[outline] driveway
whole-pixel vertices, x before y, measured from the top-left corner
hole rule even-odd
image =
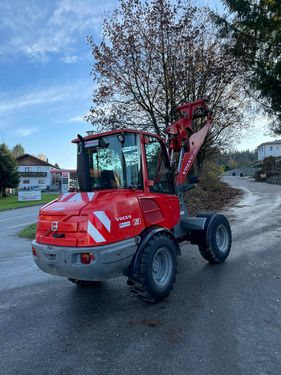
[[[281,220],[281,186],[252,182],[245,178],[228,177],[227,182],[244,190],[245,194],[237,206],[225,212],[231,222],[233,234],[233,244],[230,256],[223,265],[211,266],[202,259],[196,246],[184,246],[179,261],[177,280],[174,290],[168,300],[156,305],[147,305],[133,298],[128,291],[125,278],[105,282],[94,288],[80,288],[63,279],[45,274],[34,266],[31,254],[30,242],[16,238],[15,233],[24,220],[31,222],[35,217],[27,216],[9,221],[9,213],[0,213],[0,225],[0,373],[25,375],[50,374],[123,374],[184,375],[188,374],[209,375],[280,374],[281,362]],[[32,211],[14,210],[13,215],[31,215]]]

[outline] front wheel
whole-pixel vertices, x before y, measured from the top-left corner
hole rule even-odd
[[[200,252],[204,259],[208,260],[211,264],[223,263],[228,256],[230,252],[232,240],[231,230],[230,225],[227,219],[224,215],[219,214],[216,214],[209,216],[206,215],[206,227],[203,233],[203,237],[199,244],[198,244]]]
[[[167,233],[162,232],[154,235],[152,237],[145,246],[139,258],[137,266],[136,278],[133,280],[129,278],[128,283],[131,287],[131,291],[139,298],[147,302],[153,303],[158,302],[169,295],[173,287],[177,270],[177,263],[178,245],[175,239]]]

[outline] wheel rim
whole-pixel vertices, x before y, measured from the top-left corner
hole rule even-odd
[[[228,251],[229,243],[229,235],[226,227],[222,224],[220,224],[217,229],[216,234],[216,243],[218,248],[220,252],[225,253]]]
[[[171,276],[173,268],[173,262],[172,257],[168,249],[166,248],[159,248],[155,254],[153,259],[152,266],[152,273],[154,281],[158,286],[163,287],[164,287],[169,283]]]

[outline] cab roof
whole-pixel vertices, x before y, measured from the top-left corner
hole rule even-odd
[[[123,133],[130,133],[141,134],[149,136],[154,137],[160,140],[165,141],[164,138],[156,134],[140,130],[132,129],[116,129],[111,131],[94,134],[83,137],[84,140],[86,141],[98,138],[105,136]],[[72,143],[78,143],[80,142],[79,138],[77,138],[72,140]]]

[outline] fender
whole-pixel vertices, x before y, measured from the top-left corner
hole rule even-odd
[[[133,278],[135,274],[136,270],[136,266],[138,263],[140,257],[144,248],[150,239],[157,233],[161,232],[165,232],[167,233],[178,243],[177,239],[172,231],[166,228],[162,227],[151,227],[147,228],[140,234],[139,239],[139,244],[138,248],[133,257],[128,268],[126,276]],[[177,255],[181,255],[180,247],[178,245],[177,251]]]
[[[202,245],[204,245],[206,240],[207,239],[205,239],[208,226],[211,220],[215,219],[213,218],[218,214],[214,213],[200,213],[195,216],[197,217],[206,218],[206,219],[203,230],[193,230],[191,231],[190,240],[191,244]]]

